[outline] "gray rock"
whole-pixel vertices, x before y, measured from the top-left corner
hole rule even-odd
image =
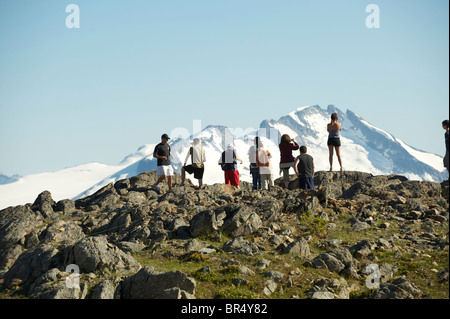
[[[59,215],[55,213],[53,207],[55,207],[55,203],[52,198],[51,194],[49,191],[45,191],[38,195],[38,196],[35,201],[31,207],[32,211],[38,211],[46,218],[53,218]]]
[[[298,256],[304,259],[310,259],[311,255],[309,246],[307,242],[304,238],[300,238],[302,239],[295,241],[291,243],[284,249],[284,253],[287,254],[293,254]]]
[[[57,268],[52,268],[37,279],[33,284],[30,289],[29,293],[31,299],[85,299],[87,292],[87,285],[80,283],[78,287],[68,287],[65,279],[63,274],[67,274],[60,272]]]
[[[43,245],[28,250],[21,254],[11,267],[5,274],[4,283],[8,287],[15,279],[19,279],[25,289],[29,289],[32,283],[43,274],[52,268],[57,268],[61,263],[61,256],[58,251],[51,245]]]
[[[333,299],[335,298],[335,294],[331,292],[323,291],[317,291],[312,294],[311,299]]]
[[[129,271],[136,271],[141,268],[140,264],[130,255],[126,254],[116,246],[109,243],[105,237],[96,236],[98,237],[89,237],[82,240],[75,245],[73,249],[74,262],[73,263],[79,266],[82,272],[93,272],[97,270],[122,271],[128,270]]]
[[[175,288],[171,288],[167,289],[156,295],[155,295],[154,299],[195,299],[195,295],[189,293],[177,287],[173,287]]]
[[[371,226],[368,223],[357,220],[351,224],[351,226],[352,230],[356,231],[360,231],[368,228]]]
[[[1,250],[0,253],[0,270],[4,269],[5,270],[10,268],[21,254],[22,254],[22,249],[21,245],[13,245],[11,246]]]
[[[193,237],[197,237],[201,235],[204,235],[212,233],[218,230],[219,225],[216,216],[215,212],[211,210],[206,210],[197,214],[191,219],[189,228],[191,233]]]
[[[153,267],[145,267],[133,276],[125,278],[121,286],[121,297],[125,299],[142,299],[165,298],[177,298],[183,295],[181,292],[175,294],[174,291],[165,291],[172,288],[178,288],[178,289],[186,292],[185,296],[195,295],[195,290],[196,284],[194,279],[188,277],[180,271],[172,271],[164,273],[158,271]]]
[[[202,248],[204,248],[204,244],[200,242],[196,239],[191,239],[193,240],[189,240],[185,245],[184,248],[186,252],[197,251],[201,249]]]
[[[229,252],[236,254],[242,254],[250,256],[252,256],[255,254],[260,252],[258,247],[256,245],[249,242],[242,237],[237,237],[225,243],[224,244],[222,248],[224,251]]]
[[[45,233],[41,235],[43,237],[41,241],[42,244],[50,244],[50,243],[63,245],[64,246],[73,245],[81,239],[85,237],[85,235],[81,227],[77,223],[70,221],[57,220],[53,224],[49,225],[45,231]]]
[[[324,268],[330,271],[339,273],[340,272],[347,268],[352,268],[356,263],[348,249],[339,247],[333,249],[314,258],[311,263],[313,267],[318,268]]]
[[[142,250],[146,247],[144,244],[138,242],[134,242],[123,241],[119,242],[118,241],[117,245],[121,250],[127,253],[131,253],[138,252]]]
[[[284,274],[280,272],[272,270],[270,271],[266,271],[268,272],[263,273],[264,276],[277,283],[279,283],[282,279],[284,276]]]
[[[323,268],[333,272],[338,272],[342,271],[345,267],[345,265],[335,257],[327,253],[323,253],[317,257],[312,260],[312,264],[314,268]]]
[[[100,210],[111,210],[117,208],[117,204],[120,200],[120,196],[117,192],[115,188],[113,183],[111,183],[106,186],[102,188],[92,195],[78,200],[75,202],[76,208],[84,207],[87,211]]]
[[[75,205],[75,204],[72,200],[68,199],[64,199],[57,202],[54,209],[56,212],[60,212],[63,214],[68,215],[66,214],[71,214],[77,211]]]
[[[94,299],[114,299],[115,291],[115,287],[108,279],[97,284],[94,288],[94,290],[91,298]]]
[[[262,222],[258,214],[253,212],[247,207],[241,206],[229,216],[226,217],[223,224],[222,229],[226,232],[233,237],[237,237],[242,236],[253,233],[257,230],[262,226]]]
[[[274,235],[269,238],[269,242],[272,246],[277,247],[283,243],[284,241],[282,236],[278,235]]]
[[[417,299],[423,296],[423,292],[419,289],[413,284],[403,278],[399,278],[390,283],[385,283],[381,284],[379,288],[371,295],[371,299]]]
[[[267,296],[271,296],[276,290],[278,286],[277,283],[272,280],[269,279],[269,280],[264,281],[263,285],[264,285],[263,293]]]
[[[266,268],[270,265],[271,261],[266,259],[262,259],[258,261],[256,265],[260,270],[262,270]]]

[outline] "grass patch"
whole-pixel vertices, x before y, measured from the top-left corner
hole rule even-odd
[[[259,299],[259,295],[249,290],[238,287],[225,287],[216,292],[214,296],[214,299]]]

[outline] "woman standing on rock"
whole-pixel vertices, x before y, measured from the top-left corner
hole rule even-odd
[[[340,137],[341,125],[338,121],[338,114],[334,112],[331,116],[331,122],[327,126],[327,130],[329,133],[328,141],[327,143],[329,150],[329,154],[330,172],[332,171],[333,163],[333,151],[336,150],[336,154],[340,165],[340,170],[342,173],[343,169],[341,155],[340,150],[341,144]]]
[[[449,126],[449,120],[446,120],[442,122],[442,126],[445,131],[446,131],[444,136],[445,138],[446,152],[443,162],[444,160],[444,167],[446,167],[448,172],[450,173],[450,167],[449,169],[450,163],[449,165],[450,157],[450,150],[449,131],[450,127]]]
[[[279,146],[281,159],[280,162],[280,169],[283,173],[284,185],[287,190],[290,181],[289,174],[289,169],[294,166],[295,162],[295,158],[293,157],[292,152],[299,149],[299,145],[295,141],[295,140],[290,138],[289,134],[284,134],[281,139]]]

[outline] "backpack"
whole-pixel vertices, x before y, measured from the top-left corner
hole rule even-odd
[[[191,159],[192,163],[192,166],[196,168],[203,168],[204,159],[203,156],[203,148],[200,148],[200,159],[201,157],[200,161],[202,162],[198,163],[194,163],[193,160],[193,147],[191,147],[190,150]]]
[[[236,155],[234,149],[233,151],[233,163],[225,163],[225,152],[222,153],[222,158],[221,167],[223,171],[236,171],[237,169]]]

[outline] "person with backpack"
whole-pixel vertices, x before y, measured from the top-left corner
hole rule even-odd
[[[297,158],[294,166],[294,170],[298,179],[299,184],[299,188],[305,190],[310,189],[314,189],[314,179],[315,167],[313,157],[307,154],[307,146],[300,146],[300,154]]]
[[[272,168],[271,163],[271,159],[272,157],[269,151],[264,149],[264,144],[260,141],[259,140],[258,151],[257,149],[256,160],[257,166],[259,167],[262,185],[262,189],[266,189],[266,183],[267,185],[267,189],[270,191],[273,185]]]
[[[256,157],[259,141],[259,137],[255,137],[254,141],[254,145],[253,145],[249,148],[248,155],[249,160],[250,164],[250,173],[252,176],[252,189],[254,190],[261,189],[262,187],[261,177],[259,168],[256,161]]]
[[[290,181],[289,172],[290,168],[294,166],[295,160],[293,156],[292,152],[299,149],[299,145],[295,141],[295,139],[291,139],[288,134],[283,134],[279,145],[280,153],[280,170],[282,171],[285,188],[288,189],[289,181]]]
[[[190,174],[194,174],[194,178],[198,180],[199,186],[201,188],[203,184],[204,167],[204,163],[206,160],[205,153],[204,149],[200,146],[200,139],[194,137],[193,146],[189,150],[186,156],[183,167],[182,166],[181,186],[183,186],[185,181],[186,173]],[[190,156],[191,158],[191,165],[186,165]]]
[[[445,140],[446,152],[444,159],[443,158],[444,165],[449,173],[450,175],[450,167],[449,169],[450,163],[449,165],[450,159],[450,150],[449,131],[450,127],[449,126],[449,120],[445,120],[442,122],[442,126],[445,131],[446,131],[444,136]]]
[[[172,183],[173,169],[170,162],[169,157],[174,160],[170,147],[168,143],[170,137],[166,134],[161,135],[161,142],[156,146],[154,150],[153,157],[157,159],[157,175],[159,178],[153,187],[159,194],[161,189],[157,186],[161,182],[167,177],[168,185],[170,191],[172,188]]]
[[[338,121],[338,114],[334,112],[331,116],[331,122],[327,126],[327,130],[329,134],[328,140],[327,144],[329,149],[329,154],[330,172],[332,171],[333,163],[333,151],[336,150],[336,154],[340,165],[340,170],[342,173],[343,169],[341,155],[340,151],[341,145],[340,136],[340,132],[342,128],[340,123]]]
[[[219,160],[219,164],[224,172],[225,180],[225,184],[230,184],[233,186],[237,186],[238,190],[240,188],[239,186],[240,182],[239,177],[239,172],[237,166],[237,161],[239,161],[242,165],[243,161],[237,154],[232,144],[228,144],[227,149],[222,154]]]

